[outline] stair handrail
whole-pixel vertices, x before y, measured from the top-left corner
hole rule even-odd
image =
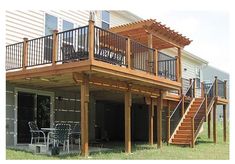
[[[198,126],[195,132],[195,119],[197,115],[202,108],[203,105],[205,101],[205,98],[203,98],[203,100],[198,108],[198,109],[194,115],[195,116],[191,117],[192,131],[192,142],[191,140],[192,147],[194,147],[196,138],[198,136],[199,132],[199,129],[200,131],[202,125],[202,121],[204,121],[205,117],[204,115]]]
[[[183,98],[182,97],[178,104],[175,108],[171,115],[170,114],[170,119],[173,117],[174,113],[175,113],[182,102]]]

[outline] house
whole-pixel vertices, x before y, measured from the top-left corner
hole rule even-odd
[[[173,144],[185,144],[194,146],[196,140],[203,123],[212,112],[216,114],[216,106],[221,103],[226,107],[227,102],[226,82],[218,86],[218,78],[211,84],[200,88],[200,80],[188,78],[201,78],[201,69],[207,62],[182,49],[191,43],[190,39],[152,19],[144,20],[126,11],[94,11],[90,15],[88,11],[51,11],[47,12],[41,11],[6,11],[6,44],[6,78],[7,82],[6,91],[6,145],[14,145],[30,142],[30,135],[28,125],[28,121],[36,121],[39,127],[53,127],[58,123],[80,123],[81,129],[81,155],[88,155],[88,145],[96,140],[117,141],[125,141],[125,149],[127,153],[131,152],[131,141],[137,141],[141,140],[148,141],[151,145],[156,141],[159,148],[161,148],[163,140]],[[214,142],[216,142],[216,120],[213,116],[213,130]],[[218,89],[224,91],[218,93]]]

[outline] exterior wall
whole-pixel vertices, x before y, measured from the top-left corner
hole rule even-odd
[[[17,10],[13,11],[6,11],[6,44],[12,44],[14,43],[23,41],[23,38],[33,39],[34,38],[40,37],[45,35],[45,13],[58,17],[58,26],[62,20],[66,20],[75,24],[75,27],[86,25],[88,24],[89,15],[89,11],[61,11],[63,10],[55,11],[35,11],[20,11]],[[60,25],[57,29],[61,32],[62,28]]]
[[[16,122],[14,121],[15,119],[15,103],[14,88],[11,84],[7,83],[6,84],[6,145],[13,145],[14,143],[14,126]]]
[[[217,68],[210,66],[206,66],[208,67],[203,68],[203,81],[208,82],[212,82],[214,81],[214,77],[217,76],[218,78],[219,79],[225,81],[223,80],[227,80],[227,95],[229,100],[230,98],[230,94],[229,90],[230,84],[230,77],[229,73],[223,72],[225,71],[220,70]],[[217,108],[217,118],[219,119],[223,119],[221,118],[223,115],[223,110],[222,106],[218,105]],[[228,103],[227,107],[228,121],[229,119],[229,110],[230,106]]]

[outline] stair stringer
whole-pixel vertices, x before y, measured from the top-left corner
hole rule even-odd
[[[188,107],[180,121],[177,126],[175,130],[171,136],[169,140],[169,143],[172,143],[172,138],[173,140],[174,136],[179,128],[181,124],[186,116],[190,109],[192,104],[194,103],[195,99],[196,98],[193,98]]]

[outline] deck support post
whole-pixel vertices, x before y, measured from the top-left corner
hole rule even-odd
[[[208,137],[210,140],[211,136],[211,112],[209,112],[208,117]]]
[[[167,136],[167,145],[169,145],[170,135],[170,111],[171,105],[170,107],[170,102],[168,99],[168,103],[167,114],[166,119],[167,117],[166,121],[167,119],[167,134],[166,132]]]
[[[217,143],[217,139],[216,128],[217,124],[216,121],[217,123],[216,116],[216,105],[217,107],[216,103],[218,102],[215,102],[213,106],[213,139],[214,143]]]
[[[191,134],[191,141],[192,139],[191,143],[191,147],[194,148],[195,146],[195,144],[194,139],[195,141],[194,135],[195,137],[194,131],[195,133],[194,124],[194,119],[195,118],[191,117],[191,131],[192,129]]]
[[[149,144],[152,145],[153,145],[153,124],[154,110],[154,105],[153,100],[154,99],[150,98],[149,111]]]
[[[88,123],[88,113],[89,95],[89,82],[88,75],[84,74],[82,75],[81,90],[81,155],[84,156],[88,156]]]
[[[58,30],[53,30],[53,42],[52,57],[52,65],[55,65],[57,60],[58,46],[58,39],[57,34],[58,36]]]
[[[23,56],[22,67],[24,71],[26,69],[28,60],[27,61],[28,57],[28,38],[23,38]]]
[[[158,101],[157,116],[157,147],[160,148],[162,147],[162,119],[163,103],[163,94],[161,90],[160,92],[160,98],[159,96]]]
[[[131,153],[131,107],[132,103],[131,90],[131,86],[129,83],[128,87],[128,91],[125,92],[125,152],[127,153]]]
[[[226,105],[223,105],[223,141],[226,142],[226,124],[227,120],[226,109]]]
[[[92,62],[94,59],[94,40],[95,36],[94,32],[95,34],[95,29],[94,24],[95,24],[94,20],[90,19],[89,22],[89,27],[88,34],[89,32],[88,37],[88,44],[89,48],[88,46],[89,54],[89,59],[91,63],[92,63]]]

